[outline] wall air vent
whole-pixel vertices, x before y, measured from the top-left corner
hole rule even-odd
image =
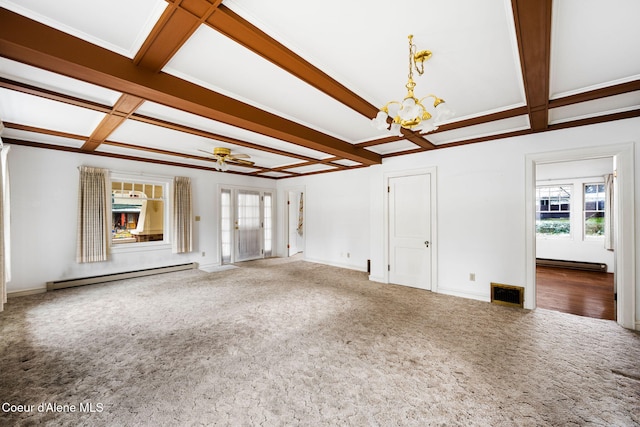
[[[491,283],[491,302],[493,303],[502,305],[522,308],[524,300],[524,287],[513,286],[495,283]]]

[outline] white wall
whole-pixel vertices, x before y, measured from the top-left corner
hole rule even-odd
[[[12,281],[7,285],[8,293],[46,288],[45,282],[193,262],[203,265],[219,263],[218,214],[218,183],[275,189],[275,180],[160,165],[13,145],[8,156],[11,190]],[[201,220],[194,223],[194,251],[189,254],[172,254],[169,246],[155,251],[116,253],[106,262],[81,264],[75,263],[78,178],[78,168],[82,165],[106,168],[115,171],[136,174],[191,177],[194,209],[194,215],[200,216]]]
[[[523,286],[527,283],[526,223],[525,170],[526,155],[635,142],[635,164],[639,166],[640,119],[636,118],[597,125],[529,135],[385,159],[383,164],[359,170],[326,174],[278,181],[278,188],[285,184],[307,186],[308,224],[307,248],[309,257],[316,261],[357,267],[367,258],[371,259],[371,279],[384,281],[386,275],[384,253],[384,174],[397,171],[435,167],[437,171],[437,240],[433,242],[433,249],[437,251],[438,273],[436,288],[439,292],[489,301],[491,282]],[[640,212],[640,174],[635,175],[635,194],[623,194],[632,201],[636,212]],[[355,247],[356,257],[350,263],[338,256],[349,247]],[[640,285],[636,276],[634,285],[636,307],[640,307]],[[640,255],[639,239],[634,240],[636,266]],[[640,230],[640,220],[635,216],[635,229]],[[470,281],[469,273],[475,273],[476,281]],[[344,219],[349,214],[353,219]],[[640,320],[636,313],[636,324]]]
[[[599,182],[604,183],[604,175],[613,173],[613,158],[603,158],[578,161],[550,163],[538,165],[536,169],[537,185],[573,185],[571,225],[572,235],[563,238],[539,236],[536,240],[536,254],[537,258],[590,262],[606,264],[608,272],[614,272],[614,253],[605,249],[604,244],[604,237],[594,239],[584,238],[583,233],[582,196],[581,192],[584,184]]]
[[[369,233],[369,211],[370,207],[369,176],[369,169],[359,169],[350,171],[313,175],[307,177],[278,180],[279,200],[287,200],[282,194],[292,188],[304,191],[304,228],[305,232],[304,247],[304,259],[364,271],[366,270],[370,250]],[[284,209],[279,209],[279,224],[284,222]],[[279,254],[285,254],[285,249],[281,248]]]

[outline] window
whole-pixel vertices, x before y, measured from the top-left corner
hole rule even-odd
[[[165,224],[167,204],[166,197],[169,182],[153,182],[131,181],[113,175],[111,184],[112,206],[112,241],[114,245],[118,245],[144,242],[165,241]]]
[[[571,195],[572,187],[569,185],[557,185],[555,186],[538,186],[536,189],[536,233],[540,236],[549,236],[568,237],[571,233],[570,219],[571,209]]]
[[[605,188],[604,184],[598,183],[584,184],[584,232],[585,238],[598,237],[604,237],[605,204]]]

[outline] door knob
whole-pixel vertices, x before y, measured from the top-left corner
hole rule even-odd
[[[427,239],[424,243],[427,248],[428,248],[430,243]]]

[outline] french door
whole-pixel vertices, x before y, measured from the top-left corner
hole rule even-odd
[[[220,228],[221,260],[222,264],[256,259],[271,256],[273,244],[273,193],[252,189],[240,189],[222,188],[220,194]]]

